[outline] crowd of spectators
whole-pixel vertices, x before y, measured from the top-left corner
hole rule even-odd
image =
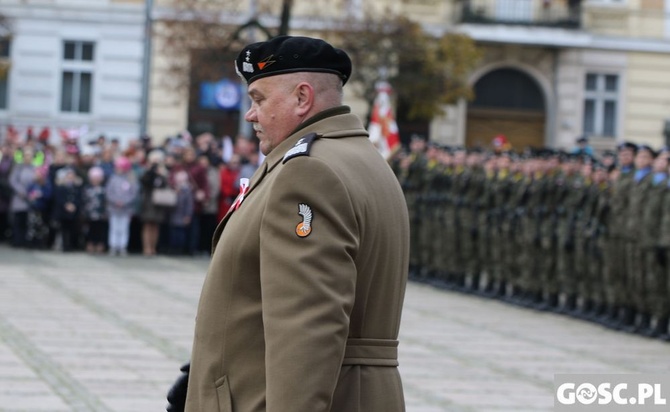
[[[55,145],[29,135],[22,139],[6,139],[0,143],[0,243],[8,243],[17,248],[51,249],[64,252],[83,250],[92,254],[126,255],[131,252],[148,256],[159,254],[208,256],[213,232],[239,192],[239,177],[251,177],[260,162],[256,141],[239,135],[227,151],[221,140],[208,133],[192,138],[185,132],[155,145],[149,136],[124,143],[102,136],[82,144],[76,141],[65,140]]]

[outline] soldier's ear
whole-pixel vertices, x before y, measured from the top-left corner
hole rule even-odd
[[[309,112],[312,108],[314,103],[315,94],[312,85],[306,82],[300,82],[296,87],[295,92],[295,96],[297,99],[297,111],[299,115],[304,115]]]

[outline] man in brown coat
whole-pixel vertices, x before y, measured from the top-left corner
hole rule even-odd
[[[212,261],[203,287],[197,315],[186,402],[187,412],[378,412],[404,411],[404,398],[397,366],[397,339],[408,268],[409,232],[408,214],[401,189],[391,169],[371,144],[361,122],[342,102],[342,87],[352,71],[348,55],[323,41],[311,38],[283,36],[247,46],[236,59],[236,69],[245,78],[252,104],[244,119],[252,123],[266,159],[248,183],[242,182],[242,192],[214,233]]]

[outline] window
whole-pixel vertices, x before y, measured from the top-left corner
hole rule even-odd
[[[533,4],[531,0],[498,0],[496,3],[496,18],[501,21],[529,22],[532,21],[533,13]]]
[[[61,95],[61,111],[65,112],[82,113],[91,113],[91,100],[92,94],[94,53],[95,45],[93,42],[74,41],[65,41],[63,45],[63,65]]]
[[[8,105],[8,81],[10,65],[10,41],[7,39],[0,39],[0,110],[7,109]]]
[[[605,74],[587,73],[585,81],[585,87],[583,113],[584,117],[583,124],[583,134],[608,137],[616,137],[617,131],[616,127],[617,123],[619,80],[619,75]]]

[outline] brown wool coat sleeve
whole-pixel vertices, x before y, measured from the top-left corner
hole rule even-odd
[[[293,411],[298,412],[328,411],[341,367],[348,331],[350,313],[354,302],[356,272],[354,251],[358,248],[358,229],[349,193],[329,167],[318,159],[306,157],[290,160],[281,171],[269,196],[268,204],[272,205],[264,215],[261,224],[261,280],[266,349],[267,412]],[[299,204],[307,204],[313,212],[312,231],[307,237],[299,237],[295,232]]]

